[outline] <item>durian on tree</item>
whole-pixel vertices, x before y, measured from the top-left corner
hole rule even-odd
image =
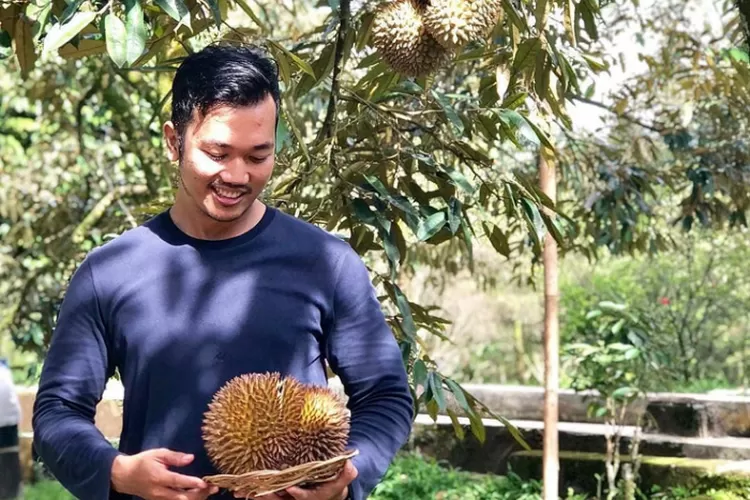
[[[400,0],[388,8],[385,0],[256,1],[236,0],[53,0],[47,3],[16,0],[0,4],[0,47],[6,64],[25,79],[24,91],[29,102],[50,102],[66,88],[49,74],[60,69],[73,76],[79,65],[102,73],[85,81],[89,87],[78,104],[92,116],[113,116],[100,121],[76,122],[80,149],[71,155],[70,171],[80,175],[76,185],[57,192],[61,202],[51,206],[37,198],[19,197],[11,185],[7,197],[26,207],[19,213],[3,212],[13,242],[11,254],[44,256],[44,264],[30,273],[20,264],[1,273],[20,281],[2,325],[19,335],[31,326],[54,323],[54,309],[40,306],[45,288],[56,298],[74,264],[107,233],[116,233],[171,202],[173,173],[158,153],[161,120],[167,117],[171,74],[187,53],[213,41],[262,44],[277,59],[282,81],[282,112],[278,132],[277,169],[265,201],[344,236],[368,264],[403,354],[418,405],[434,417],[440,412],[451,416],[457,434],[465,435],[457,417],[468,416],[472,434],[484,440],[483,416],[501,419],[439,369],[424,346],[424,336],[445,337],[446,320],[434,314],[429,304],[417,304],[406,296],[400,283],[410,266],[426,252],[443,252],[459,265],[473,269],[473,249],[477,240],[486,240],[504,259],[540,261],[544,237],[549,233],[564,250],[574,228],[530,177],[503,160],[504,154],[535,153],[542,147],[555,154],[551,125],[570,126],[567,110],[570,93],[581,94],[582,80],[605,68],[595,49],[600,11],[600,0],[504,0],[470,1]],[[96,159],[95,145],[104,133],[109,138],[114,123],[122,149],[133,152],[139,175],[129,174],[116,187]],[[409,46],[411,60],[393,53],[399,47],[386,45],[389,28],[394,30],[392,41],[405,41],[416,32],[426,36],[419,23],[429,26],[432,48],[442,47],[438,54]],[[136,116],[130,93],[149,95],[150,120]],[[411,14],[384,21],[377,15],[384,9],[411,9]],[[469,32],[455,28],[441,16],[451,14],[473,29]],[[431,59],[429,71],[410,71],[409,64]],[[66,223],[64,231],[44,230],[58,216]],[[12,172],[34,169],[33,162],[19,161]],[[82,209],[65,210],[65,201],[73,199]],[[467,16],[464,6],[478,9]],[[46,236],[27,239],[28,232]],[[86,165],[85,183],[79,169]]]

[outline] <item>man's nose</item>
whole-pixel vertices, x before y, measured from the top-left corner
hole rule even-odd
[[[240,158],[229,163],[226,168],[220,172],[220,177],[223,183],[229,185],[243,186],[243,187],[248,185],[250,181],[250,174],[245,164]]]

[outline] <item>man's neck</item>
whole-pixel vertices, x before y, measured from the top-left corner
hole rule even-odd
[[[260,200],[256,200],[247,212],[241,217],[233,221],[223,222],[212,219],[197,207],[189,207],[179,195],[169,211],[169,215],[176,226],[186,234],[194,238],[206,240],[220,240],[232,238],[243,234],[249,231],[259,223],[265,213],[266,207]]]

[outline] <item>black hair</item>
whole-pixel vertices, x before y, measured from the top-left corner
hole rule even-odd
[[[171,119],[175,127],[178,141],[178,150],[182,152],[182,139],[186,128],[193,116],[193,112],[197,109],[201,115],[205,115],[210,109],[218,105],[242,106],[255,105],[271,94],[276,105],[276,124],[279,119],[280,94],[278,78],[278,68],[275,61],[257,47],[253,46],[227,45],[210,45],[200,51],[187,56],[177,69],[172,85],[172,110]]]

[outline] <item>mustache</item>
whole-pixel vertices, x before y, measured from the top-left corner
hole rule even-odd
[[[210,184],[211,187],[228,189],[229,190],[241,191],[247,193],[251,192],[251,187],[244,184],[226,183],[219,181],[215,181]]]

